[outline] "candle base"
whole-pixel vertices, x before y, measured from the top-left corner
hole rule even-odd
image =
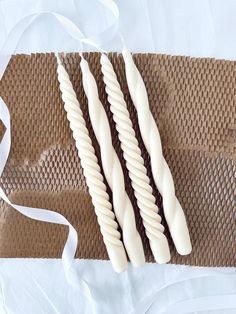
[[[145,263],[145,256],[144,254],[142,242],[140,237],[137,233],[137,236],[135,240],[133,239],[131,243],[130,243],[124,239],[125,246],[132,266],[136,267],[140,267],[144,265]],[[124,234],[123,235],[124,237]]]
[[[168,242],[166,238],[161,238],[155,241],[151,241],[150,244],[151,250],[155,259],[155,261],[159,264],[164,264],[169,262],[171,257],[169,247]]]
[[[125,272],[123,271],[127,270],[128,264],[126,255],[124,250],[123,247],[117,247],[113,250],[109,249],[107,245],[107,249],[108,255],[114,270],[118,273]]]
[[[189,234],[188,229],[183,230],[183,229],[181,230],[171,230],[171,234],[173,239],[174,244],[178,253],[181,255],[187,255],[191,253],[192,249],[192,247],[191,242]]]

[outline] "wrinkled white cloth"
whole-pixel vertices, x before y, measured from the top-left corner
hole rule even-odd
[[[0,313],[26,314],[55,313],[144,313],[212,313],[216,314],[236,313],[236,268],[203,268],[183,266],[148,264],[139,269],[129,268],[128,272],[119,275],[114,272],[109,262],[76,260],[77,273],[89,284],[93,292],[93,303],[82,296],[79,288],[70,286],[67,281],[63,269],[61,260],[45,259],[0,259]],[[120,0],[116,2],[120,10],[120,28],[129,49],[135,52],[152,52],[203,57],[212,57],[236,60],[236,42],[235,38],[236,16],[236,2],[232,0],[201,0],[197,1],[183,0],[178,1],[170,0]],[[3,44],[9,32],[20,19],[27,15],[41,11],[52,11],[64,15],[78,25],[88,35],[104,29],[111,23],[113,18],[111,14],[95,1],[57,0],[46,1],[40,0],[2,0],[0,4],[0,49]],[[58,22],[52,20],[48,15],[43,18],[39,19],[27,30],[17,48],[15,53],[24,53],[54,51],[78,51],[92,49],[67,36],[68,35]],[[118,40],[108,46],[109,50],[118,51],[122,50]]]
[[[148,313],[170,313],[177,314],[184,310],[188,309],[188,313],[198,313],[197,309],[201,309],[202,304],[201,299],[208,297],[207,307],[212,308],[215,304],[221,307],[213,314],[235,313],[236,304],[236,274],[235,270],[220,268],[216,269],[168,265],[147,264],[142,268],[135,269],[131,267],[127,272],[120,274],[115,273],[112,268],[110,262],[104,261],[76,260],[77,271],[93,289],[93,304],[87,302],[86,298],[81,297],[79,288],[69,286],[63,271],[61,260],[31,259],[1,259],[0,264],[0,280],[1,284],[0,299],[0,313],[24,314],[43,313],[49,314],[54,313],[90,313],[131,313],[135,314]],[[233,306],[233,309],[223,310],[229,306]],[[191,304],[185,305],[187,301],[196,303]],[[223,302],[226,295],[228,302]],[[208,313],[206,305],[204,313]],[[180,305],[180,310],[176,311]]]

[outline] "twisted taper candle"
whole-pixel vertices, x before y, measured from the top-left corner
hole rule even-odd
[[[125,68],[128,86],[130,94],[138,115],[138,120],[143,141],[150,156],[151,163],[151,167],[155,183],[163,198],[163,204],[165,216],[176,248],[179,254],[184,255],[189,254],[192,250],[190,238],[186,221],[181,205],[175,195],[175,191],[173,179],[168,165],[163,155],[160,135],[154,119],[149,107],[149,103],[146,88],[140,73],[137,68],[130,53],[125,47],[122,52],[125,63]]]
[[[73,134],[83,170],[95,210],[100,228],[107,251],[112,264],[116,272],[121,272],[127,269],[127,259],[123,244],[120,239],[120,234],[117,223],[115,221],[115,216],[112,210],[112,206],[109,199],[97,159],[86,125],[81,109],[71,82],[67,73],[64,67],[61,63],[58,56],[57,58],[58,65],[57,70],[59,83],[65,110],[67,113],[67,118],[70,123],[70,127],[73,133]]]
[[[135,218],[133,208],[130,200],[125,190],[124,176],[120,162],[113,146],[110,128],[107,116],[104,108],[99,98],[97,86],[96,82],[89,68],[87,61],[82,56],[80,66],[81,65],[83,85],[88,101],[89,114],[96,138],[100,146],[101,156],[104,173],[108,183],[113,193],[113,203],[115,214],[123,232],[123,238],[124,244],[131,262],[136,267],[144,264],[145,260],[143,248],[140,236],[136,228]]]
[[[121,142],[121,147],[126,164],[134,191],[147,236],[150,242],[150,246],[155,259],[159,263],[167,263],[170,259],[170,253],[167,239],[163,233],[165,229],[161,223],[161,218],[158,213],[159,209],[155,203],[156,199],[153,195],[153,191],[150,185],[150,181],[147,175],[147,172],[135,134],[125,100],[118,81],[116,74],[110,61],[106,55],[102,53],[101,60],[103,79],[105,84],[111,111],[113,114],[113,118],[116,124],[116,128],[118,132],[118,136]]]

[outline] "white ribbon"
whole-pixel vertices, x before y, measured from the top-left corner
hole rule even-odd
[[[0,186],[0,197],[7,203],[19,212],[24,215],[32,219],[40,221],[53,223],[58,224],[65,225],[69,227],[69,232],[67,240],[63,250],[62,256],[62,260],[65,271],[68,276],[69,273],[69,278],[74,280],[70,274],[72,268],[77,247],[77,233],[73,226],[69,222],[65,217],[58,213],[53,211],[44,209],[22,206],[12,203],[7,196]],[[2,98],[0,96],[0,119],[3,123],[5,127],[5,132],[2,140],[0,144],[0,177],[1,177],[7,161],[9,154],[11,145],[10,114],[8,109]]]
[[[207,296],[200,298],[195,298],[181,301],[170,304],[160,312],[163,314],[178,314],[191,313],[197,311],[210,310],[223,309],[236,308],[236,295],[234,294],[211,296]],[[222,277],[222,278],[227,277],[233,278],[234,274],[230,273],[224,273],[217,269],[210,269],[210,271],[207,269],[199,275],[198,270],[197,272],[193,269],[192,273],[186,272],[182,272],[176,277],[169,281],[165,284],[156,290],[151,292],[151,293],[138,301],[130,314],[138,314],[149,313],[150,310],[152,310],[156,302],[158,302],[159,293],[164,290],[167,290],[171,287],[177,284],[185,284],[183,283],[198,279],[202,279]],[[223,303],[227,298],[224,297],[228,297],[228,303]],[[214,302],[211,301],[214,300]]]
[[[111,11],[115,19],[111,25],[95,36],[87,37],[83,34],[76,24],[63,15],[54,12],[46,11],[37,12],[26,16],[19,21],[12,29],[9,33],[6,40],[1,49],[0,54],[0,81],[6,69],[11,57],[15,52],[18,45],[24,34],[35,21],[43,16],[48,15],[55,19],[65,30],[72,38],[94,47],[102,52],[101,46],[110,41],[116,33],[118,27],[119,13],[117,5],[112,0],[99,0],[105,7]],[[67,240],[63,250],[62,257],[63,266],[65,270],[66,276],[70,284],[80,287],[84,295],[91,301],[93,301],[92,290],[85,280],[79,279],[76,273],[74,265],[74,257],[76,252],[78,239],[76,230],[74,228],[64,216],[56,212],[49,210],[18,205],[11,202],[1,187],[0,188],[0,197],[7,203],[22,214],[32,219],[40,221],[64,225],[69,226],[69,232]],[[1,177],[9,155],[11,143],[10,120],[10,114],[6,104],[4,102],[0,96],[0,117],[6,129],[2,140],[0,144],[0,177]]]
[[[160,312],[163,314],[185,314],[202,312],[211,311],[231,309],[235,309],[236,307],[236,295],[234,294],[226,295],[216,295],[196,298],[183,301],[175,303],[170,306],[166,309]]]
[[[100,0],[98,1],[106,7],[114,16],[114,21],[106,29],[99,33],[93,36],[86,37],[76,24],[71,21],[70,19],[63,15],[55,12],[46,11],[42,11],[31,14],[24,17],[12,28],[7,37],[6,40],[1,48],[0,53],[1,60],[0,65],[0,79],[1,79],[6,69],[11,57],[15,52],[20,41],[25,33],[35,21],[46,15],[48,15],[57,21],[63,28],[67,32],[70,37],[83,43],[91,46],[101,51],[103,51],[101,47],[110,41],[115,35],[117,33],[119,17],[119,11],[117,5],[113,1],[109,0]]]
[[[75,269],[75,261],[74,257],[76,252],[78,239],[76,230],[74,228],[65,217],[58,213],[51,210],[44,209],[40,208],[28,207],[15,204],[11,202],[1,187],[0,188],[0,196],[4,201],[23,215],[35,220],[53,223],[68,226],[69,230],[68,236],[63,250],[62,257],[62,261],[66,276],[67,279],[70,284],[81,289],[82,293],[91,301],[93,300],[91,290],[88,285],[84,280],[80,279]],[[9,155],[11,144],[11,133],[10,114],[6,105],[0,96],[0,119],[3,123],[6,129],[2,140],[0,144],[0,177],[1,177]]]
[[[75,263],[75,259],[74,259],[77,247],[78,241],[77,233],[73,226],[69,222],[64,216],[54,211],[45,209],[39,208],[28,207],[12,203],[7,196],[0,186],[0,197],[8,204],[15,209],[20,213],[30,218],[35,220],[68,226],[69,230],[68,236],[63,250],[62,256],[62,260],[63,266],[68,283],[76,288],[79,288],[82,293],[90,302],[92,308],[92,312],[94,312],[94,294],[93,290],[86,281],[80,278],[76,271]],[[2,140],[0,144],[0,177],[1,177],[9,156],[11,144],[11,131],[10,114],[7,106],[0,96],[0,120],[4,124],[5,128],[5,132],[3,136]]]

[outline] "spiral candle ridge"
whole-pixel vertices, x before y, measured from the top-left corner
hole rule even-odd
[[[120,232],[117,230],[118,228],[109,198],[106,189],[98,162],[95,153],[81,109],[71,82],[69,78],[68,74],[58,58],[58,65],[57,70],[59,83],[65,110],[67,113],[67,118],[69,121],[71,130],[72,130],[78,152],[83,170],[95,210],[100,228],[107,251],[114,269],[118,272],[124,271],[127,267],[127,260],[125,251],[122,243],[120,239]]]
[[[147,150],[150,156],[151,163],[151,167],[155,183],[163,198],[163,204],[165,216],[175,245],[178,252],[183,255],[189,254],[192,250],[190,238],[186,221],[181,205],[175,195],[175,191],[173,179],[168,165],[163,155],[161,141],[159,132],[151,111],[150,112],[148,97],[145,85],[141,76],[133,60],[130,52],[125,47],[122,52],[125,63],[125,68],[128,86],[131,97],[137,112],[141,135]]]
[[[123,238],[124,244],[131,262],[135,266],[140,266],[144,264],[145,260],[141,238],[137,230],[133,208],[130,200],[125,190],[124,176],[121,165],[112,143],[111,133],[107,115],[98,95],[97,84],[89,68],[87,61],[82,57],[80,65],[81,67],[84,90],[88,100],[89,113],[94,132],[100,147],[101,156],[103,168],[107,181],[113,193],[113,203],[115,214],[123,232]]]
[[[161,217],[158,213],[159,209],[155,203],[156,199],[153,195],[153,191],[148,177],[147,172],[135,134],[125,100],[118,81],[116,74],[110,61],[106,55],[102,54],[101,59],[103,78],[105,84],[111,111],[113,114],[113,118],[116,124],[116,128],[118,132],[118,136],[121,142],[121,147],[126,163],[126,164],[134,191],[147,236],[150,242],[150,246],[156,261],[160,263],[167,263],[170,259],[170,253],[167,239],[163,233],[165,229],[161,223]]]

